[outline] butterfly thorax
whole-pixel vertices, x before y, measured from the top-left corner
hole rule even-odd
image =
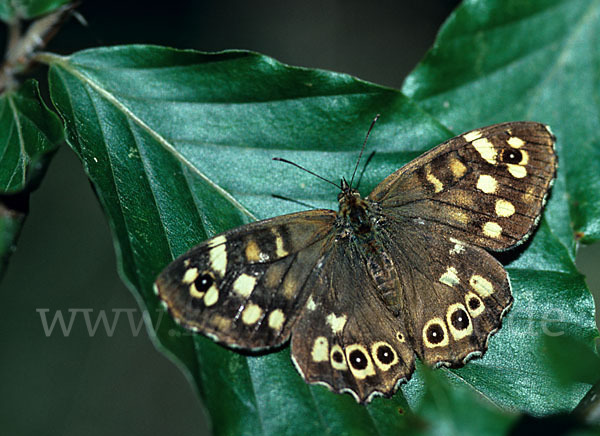
[[[350,227],[352,231],[355,235],[368,235],[372,230],[372,224],[370,214],[369,205],[367,201],[361,197],[357,190],[349,188],[342,190],[338,197],[339,205],[338,220],[341,220],[343,227]]]
[[[393,262],[387,253],[381,241],[378,237],[379,227],[384,220],[378,209],[377,204],[362,198],[356,189],[349,188],[343,181],[342,192],[338,195],[339,207],[337,218],[338,235],[336,239],[337,243],[351,243],[356,249],[351,251],[360,255],[367,266],[368,271],[382,300],[395,314],[399,313],[401,296],[399,279]]]

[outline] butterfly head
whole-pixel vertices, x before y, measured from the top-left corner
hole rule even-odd
[[[354,201],[353,199],[359,199],[361,198],[358,190],[351,187],[345,178],[341,179],[340,187],[341,191],[338,195],[338,201],[340,204]]]
[[[339,208],[338,217],[340,217],[351,227],[360,233],[369,231],[370,227],[368,215],[368,204],[360,195],[357,189],[352,188],[345,179],[342,179],[341,184],[341,191],[338,195]]]

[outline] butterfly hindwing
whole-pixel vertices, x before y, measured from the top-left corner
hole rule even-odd
[[[555,138],[545,125],[532,122],[514,122],[494,125],[465,133],[449,140],[414,160],[391,175],[375,188],[368,198],[377,203],[390,214],[407,217],[431,223],[434,231],[490,250],[504,250],[523,242],[535,227],[556,172]]]
[[[186,328],[203,333],[226,345],[254,350],[278,346],[289,338],[291,327],[310,291],[305,285],[324,249],[323,240],[329,236],[335,217],[334,211],[316,210],[277,217],[239,227],[208,240],[178,258],[167,267],[158,278],[155,285],[157,292],[175,319]]]
[[[386,252],[395,260],[395,265],[399,272],[402,303],[401,312],[405,318],[411,343],[420,359],[431,366],[444,365],[454,367],[462,366],[468,359],[485,354],[489,337],[500,328],[503,316],[510,307],[513,300],[507,273],[499,262],[483,249],[451,238],[445,238],[426,225],[420,225],[408,221],[404,222],[393,221],[381,228],[382,236],[381,240]]]
[[[376,394],[391,396],[397,389],[400,383],[409,379],[414,370],[414,358],[413,345],[409,339],[403,316],[398,317],[386,309],[359,246],[347,241],[334,245],[324,262],[321,270],[312,283],[313,293],[293,329],[291,351],[294,363],[307,382],[324,384],[336,392],[350,392],[359,402],[367,402]]]

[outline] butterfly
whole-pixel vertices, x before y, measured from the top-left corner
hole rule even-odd
[[[470,359],[485,354],[490,336],[498,330],[513,301],[508,273],[488,251],[504,251],[523,243],[535,229],[556,173],[555,138],[547,126],[534,122],[509,122],[476,129],[459,135],[430,150],[387,177],[365,198],[343,179],[338,197],[339,210],[310,210],[271,218],[234,228],[201,243],[169,264],[155,281],[155,291],[176,321],[186,328],[205,335],[229,347],[257,351],[280,346],[291,339],[291,357],[305,382],[323,384],[336,393],[350,393],[359,403],[368,403],[375,395],[390,396],[414,373],[416,357],[430,366],[461,367]]]

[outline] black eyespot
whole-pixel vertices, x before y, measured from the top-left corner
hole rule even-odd
[[[209,274],[205,273],[201,275],[195,280],[194,284],[198,292],[205,292],[213,285],[214,281],[213,277]]]
[[[404,335],[402,333],[398,332],[396,336],[396,338],[399,340],[397,341],[403,342],[404,340]]]
[[[354,368],[358,370],[362,370],[366,368],[367,366],[367,359],[363,352],[359,350],[353,350],[349,355],[349,359],[350,363]]]
[[[477,298],[473,297],[474,298],[469,299],[468,304],[470,309],[474,311],[480,307],[480,302]]]
[[[458,330],[463,330],[469,327],[469,318],[465,311],[460,308],[452,313],[451,317],[451,322],[454,327]]]
[[[426,333],[428,341],[432,344],[437,344],[443,341],[444,339],[444,332],[442,328],[439,324],[433,324],[428,327],[427,332],[428,333]]]
[[[342,363],[343,361],[343,356],[341,352],[339,351],[335,351],[332,355],[332,359],[337,363]]]
[[[518,164],[521,162],[522,158],[522,154],[519,150],[510,148],[512,149],[507,149],[503,150],[502,155],[502,161],[506,163],[513,164]]]
[[[376,355],[377,353],[377,358],[381,363],[386,364],[390,364],[394,359],[394,352],[389,346],[385,345],[382,345],[377,348]]]

